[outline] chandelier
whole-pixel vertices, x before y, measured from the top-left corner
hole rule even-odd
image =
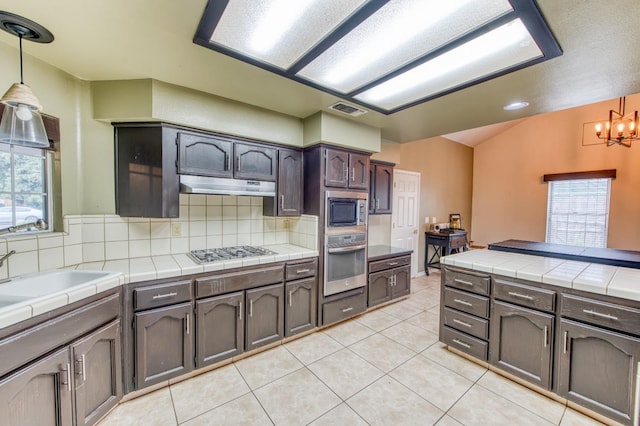
[[[625,97],[619,98],[619,111],[609,110],[609,120],[603,123],[600,122],[595,125],[595,131],[598,138],[606,141],[607,147],[615,144],[630,147],[632,141],[640,140],[638,136],[638,110],[625,115]]]

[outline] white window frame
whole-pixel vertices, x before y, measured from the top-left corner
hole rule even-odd
[[[0,150],[4,152],[9,152],[11,156],[12,178],[12,183],[10,192],[13,206],[15,206],[15,200],[16,196],[15,187],[15,162],[14,155],[21,153],[35,156],[38,152],[42,157],[44,161],[43,182],[44,192],[41,194],[44,195],[44,200],[42,212],[42,217],[49,225],[46,230],[38,230],[34,228],[18,231],[21,235],[30,234],[52,232],[53,224],[53,189],[52,184],[53,162],[53,153],[51,150],[15,145],[1,144]],[[15,221],[15,210],[13,214]]]
[[[611,177],[602,177],[601,178],[556,180],[549,182],[547,209],[546,234],[545,242],[550,243],[589,247],[607,247],[611,186]],[[560,207],[557,192],[564,188],[570,191],[569,199],[564,201],[570,204]],[[596,185],[606,185],[606,194],[598,194],[603,188],[595,189]],[[591,189],[587,188],[587,193],[580,196],[579,192],[583,190],[591,184]],[[557,235],[564,234],[563,238]]]

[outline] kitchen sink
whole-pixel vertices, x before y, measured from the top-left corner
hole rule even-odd
[[[117,276],[118,273],[102,271],[55,270],[41,273],[27,275],[13,278],[6,282],[0,284],[0,308],[12,304],[21,302],[32,298],[36,298],[66,291],[71,290],[77,287],[82,287],[94,284],[106,278]]]

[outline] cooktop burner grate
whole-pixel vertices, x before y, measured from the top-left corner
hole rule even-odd
[[[206,263],[223,260],[238,259],[240,258],[276,254],[276,253],[268,249],[250,246],[235,246],[233,247],[229,247],[209,249],[193,250],[189,253],[189,256],[198,263]]]

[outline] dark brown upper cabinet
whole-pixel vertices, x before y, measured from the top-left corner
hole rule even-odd
[[[298,216],[302,213],[303,191],[303,159],[301,151],[289,149],[278,149],[278,165],[277,196],[275,199],[270,197],[265,197],[263,201],[263,214],[266,216]]]
[[[369,214],[392,214],[393,192],[393,175],[394,163],[371,161],[369,171],[370,178],[369,195]]]
[[[278,151],[276,148],[265,146],[235,142],[234,146],[235,160],[234,177],[240,179],[255,180],[272,181],[276,181]]]
[[[328,148],[325,151],[325,186],[329,187],[333,187],[357,189],[368,189],[369,179],[369,157],[367,154],[352,153],[346,151]]]
[[[177,136],[178,154],[178,174],[185,174],[229,178],[233,177],[232,161],[233,153],[233,143],[229,140],[224,138],[193,133],[179,132]]]

